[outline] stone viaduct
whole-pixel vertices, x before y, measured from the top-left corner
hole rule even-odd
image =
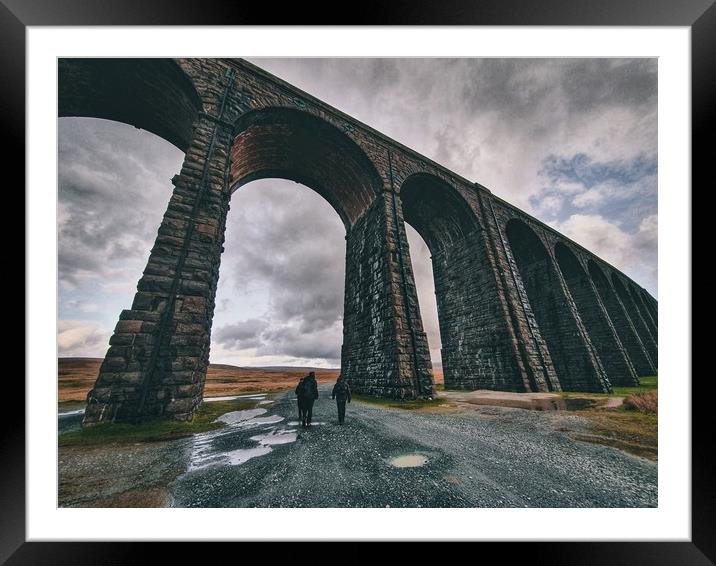
[[[478,185],[469,181],[253,65],[238,59],[60,59],[58,63],[59,116],[90,116],[123,122],[155,133],[186,153],[182,168],[172,179],[174,188],[131,308],[121,312],[94,388],[89,393],[84,425],[106,422],[136,422],[156,418],[190,419],[202,398],[226,219],[232,193],[251,180],[275,176],[300,182],[321,194],[339,214],[346,228],[346,272],[341,370],[356,392],[401,399],[432,396],[434,388],[430,356],[420,314],[405,229],[405,221],[421,233],[432,254],[446,388],[518,391],[610,391],[612,385],[633,385],[657,370],[657,303],[643,288],[592,253]]]

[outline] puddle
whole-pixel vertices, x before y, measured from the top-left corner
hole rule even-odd
[[[230,401],[238,399],[261,400],[266,398],[266,394],[249,394],[245,395],[226,396],[212,397],[204,397],[202,402]]]
[[[570,398],[568,397],[565,399],[566,403],[566,410],[577,410],[594,407],[597,404],[595,400],[584,398]]]
[[[269,446],[262,445],[254,448],[239,449],[229,452],[223,455],[227,460],[229,465],[240,465],[253,458],[267,454],[271,452],[272,448]]]
[[[58,415],[60,417],[64,417],[76,415],[84,414],[85,410],[84,408],[82,409],[75,410],[64,412],[59,412]]]
[[[219,421],[228,424],[234,424],[252,419],[267,412],[267,409],[258,408],[254,409],[251,409],[235,411],[223,414],[217,418],[214,422]]]
[[[284,420],[284,417],[277,415],[273,415],[265,417],[259,417],[251,419],[244,424],[255,424],[259,425],[264,424],[272,424],[280,422]]]
[[[420,454],[410,454],[402,456],[394,458],[389,461],[390,465],[397,468],[403,468],[420,467],[426,464],[428,460],[427,457]]]
[[[229,426],[216,430],[194,435],[191,440],[189,461],[187,472],[193,471],[213,466],[234,466],[242,464],[256,457],[265,455],[271,452],[274,445],[286,444],[297,441],[297,432],[286,428],[277,429],[271,426],[286,419],[279,415],[265,415],[268,410],[260,408],[229,412],[215,419],[225,423]],[[247,429],[258,428],[260,433],[263,426],[265,432],[253,436],[247,439],[259,445],[249,448],[230,448],[246,443]]]
[[[586,398],[573,398],[569,397],[561,398],[532,399],[532,409],[543,411],[575,411],[589,408],[597,407],[597,400]]]
[[[297,432],[285,430],[275,430],[270,433],[251,437],[251,440],[257,441],[261,445],[274,445],[291,443],[296,441],[297,437]]]

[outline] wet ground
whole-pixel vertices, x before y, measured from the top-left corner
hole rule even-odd
[[[138,504],[185,507],[648,507],[657,505],[657,464],[610,447],[576,441],[567,432],[589,432],[589,421],[568,412],[545,412],[503,407],[467,405],[449,410],[402,410],[357,401],[347,405],[346,425],[338,426],[335,404],[324,386],[314,409],[314,424],[307,430],[298,426],[296,403],[292,394],[252,395],[252,407],[220,416],[226,427],[179,440],[104,447],[62,447],[60,451],[60,506],[133,506]],[[82,413],[60,416],[60,432],[78,427]]]

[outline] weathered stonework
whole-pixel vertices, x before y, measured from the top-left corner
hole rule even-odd
[[[154,418],[190,419],[203,394],[224,232],[231,194],[250,181],[271,176],[292,179],[313,188],[334,207],[346,227],[346,269],[342,370],[355,392],[402,399],[432,396],[434,387],[428,346],[420,315],[405,226],[408,221],[424,238],[432,254],[447,388],[523,391],[575,390],[608,391],[612,384],[630,384],[656,370],[657,302],[628,278],[553,230],[495,196],[486,187],[468,181],[311,96],[244,61],[232,59],[60,59],[59,66],[59,116],[92,116],[125,122],[152,131],[186,152],[181,171],[173,178],[174,189],[131,308],[121,313],[93,391],[89,392],[84,424],[141,421]]]

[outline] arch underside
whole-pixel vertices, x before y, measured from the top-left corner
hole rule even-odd
[[[59,58],[58,63],[58,117],[93,117],[121,122],[152,132],[186,152],[192,140],[194,121],[202,108],[201,101],[191,81],[177,64],[172,59],[104,59]]]
[[[627,315],[631,321],[645,348],[654,366],[658,368],[658,353],[656,337],[652,335],[652,331],[642,316],[632,296],[626,286],[616,274],[617,273],[613,273],[611,278],[613,286],[625,309]]]
[[[589,276],[572,251],[564,243],[556,243],[555,248],[555,255],[560,269],[564,277],[579,314],[588,331],[592,342],[596,348],[612,385],[629,386],[638,385],[638,380],[634,368],[624,351],[623,347],[609,318],[603,307]]]
[[[416,229],[426,243],[432,255],[433,273],[442,346],[441,353],[445,387],[459,389],[497,389],[517,391],[525,389],[512,351],[505,347],[510,341],[502,314],[492,267],[485,250],[484,237],[475,214],[456,190],[437,178],[427,175],[413,175],[403,183],[400,193],[405,221]]]
[[[656,367],[629,317],[623,304],[612,286],[603,270],[597,265],[595,261],[590,259],[588,263],[588,272],[597,290],[619,338],[638,376],[646,376],[654,374]]]
[[[382,182],[374,167],[359,147],[344,134],[329,124],[304,112],[282,108],[270,108],[249,113],[241,118],[235,129],[235,136],[231,154],[230,184],[233,190],[255,179],[275,177],[299,182],[313,189],[324,197],[338,213],[348,230],[374,202],[376,194],[380,192]]]
[[[518,267],[528,298],[542,337],[545,341],[563,391],[603,391],[604,387],[600,380],[571,310],[565,297],[554,265],[544,245],[535,232],[520,220],[512,219],[507,224],[506,233]]]

